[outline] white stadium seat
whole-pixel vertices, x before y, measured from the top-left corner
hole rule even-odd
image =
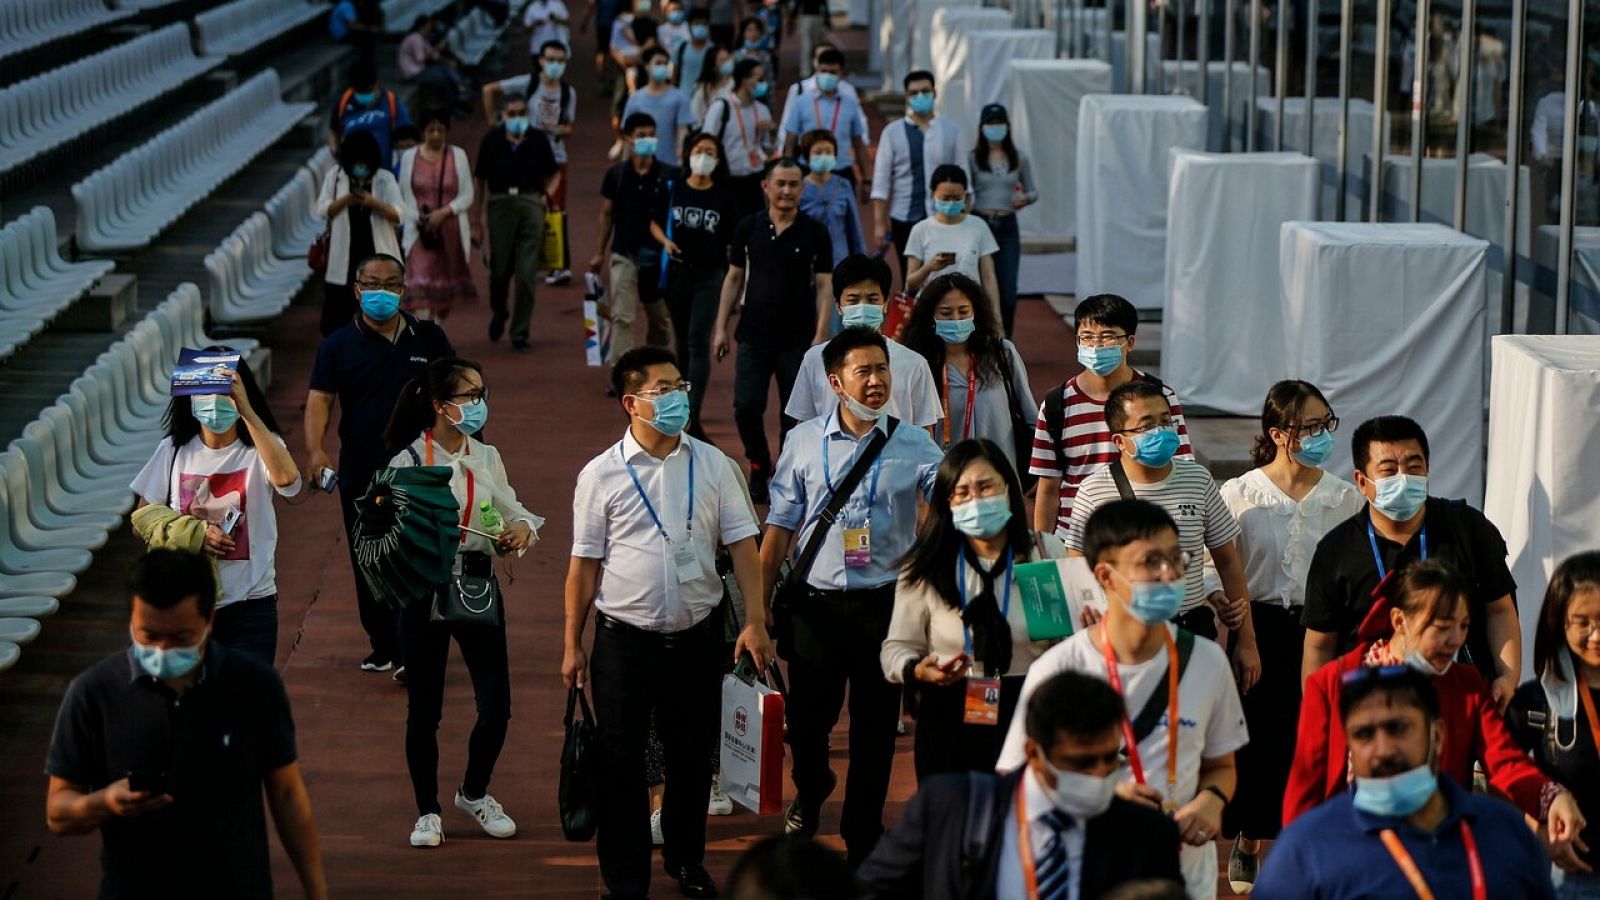
[[[307,256],[309,247],[324,228],[325,220],[315,214],[315,203],[318,193],[316,180],[308,168],[302,167],[266,204],[265,210],[271,225],[273,255],[286,259],[302,259]]]
[[[272,253],[273,233],[267,215],[258,212],[252,216],[205,258],[204,264],[210,276],[207,307],[213,320],[220,323],[255,322],[273,318],[287,308],[295,295],[309,278],[311,271],[303,258],[280,259]]]
[[[238,55],[260,46],[325,13],[326,7],[298,0],[238,0],[196,15],[194,19],[201,53],[211,54]]]
[[[91,289],[99,278],[115,267],[109,259],[70,263],[60,258],[53,212],[42,205],[0,229],[0,360],[4,360]]]
[[[401,35],[407,33],[418,16],[436,13],[450,5],[451,0],[383,0],[381,6],[386,33],[393,35]]]
[[[108,8],[104,0],[7,0],[0,4],[0,58],[16,54],[129,17],[133,10]]]
[[[447,35],[446,46],[455,57],[471,67],[481,63],[485,55],[497,44],[504,29],[504,25],[497,25],[484,8],[475,6],[469,13],[456,22]]]

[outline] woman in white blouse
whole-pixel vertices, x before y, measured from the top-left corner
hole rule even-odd
[[[357,307],[357,291],[353,288],[357,266],[376,253],[402,258],[396,228],[404,218],[404,203],[397,180],[380,157],[379,144],[370,131],[358,130],[344,136],[339,148],[339,164],[326,173],[315,207],[316,214],[328,221],[328,257],[324,280],[324,298],[321,319],[322,337],[353,320]]]
[[[1301,656],[1305,628],[1300,624],[1308,569],[1317,543],[1334,525],[1360,512],[1365,501],[1355,486],[1320,467],[1332,451],[1339,420],[1318,388],[1304,381],[1286,380],[1273,385],[1267,393],[1252,454],[1255,468],[1223,484],[1219,492],[1243,531],[1238,542],[1245,568],[1262,667],[1260,680],[1242,700],[1252,741],[1239,754],[1240,786],[1227,811],[1226,833],[1239,835],[1229,864],[1230,880],[1252,884],[1261,840],[1276,837],[1281,819],[1281,802],[1294,749],[1301,693]]]
[[[469,740],[466,771],[455,794],[454,807],[473,817],[490,837],[511,838],[517,827],[486,789],[505,739],[511,704],[503,601],[497,624],[433,620],[434,603],[424,598],[403,609],[401,631],[408,697],[406,757],[419,815],[410,838],[413,847],[436,847],[444,840],[437,793],[437,730],[442,712],[445,672],[451,638],[456,641],[473,683],[477,718]],[[458,358],[436,359],[404,388],[385,433],[386,445],[398,450],[390,466],[443,466],[452,469],[451,487],[459,508],[468,510],[457,556],[460,575],[494,579],[493,555],[526,552],[543,520],[523,507],[510,484],[498,450],[473,438],[488,419],[488,393],[479,364]],[[494,516],[485,522],[486,505],[499,515],[504,529],[493,541],[479,532],[496,532]],[[452,590],[459,579],[453,578],[438,587],[440,592]],[[501,597],[497,581],[492,592]]]
[[[888,681],[905,684],[916,711],[914,758],[918,781],[943,772],[993,771],[1029,666],[1050,644],[1031,640],[1015,570],[1019,564],[1065,556],[1064,548],[1055,536],[1031,533],[1020,484],[1006,452],[990,440],[964,440],[952,447],[939,467],[928,511],[917,539],[902,564],[890,626],[879,658]],[[969,686],[993,715],[993,723],[967,724]],[[981,679],[992,679],[994,693],[986,694]]]
[[[473,177],[465,149],[447,142],[450,114],[446,111],[425,111],[420,118],[424,142],[401,153],[399,183],[404,209],[405,294],[403,308],[420,318],[444,321],[457,303],[469,303],[477,298],[470,266],[472,237],[467,214],[473,206]]]

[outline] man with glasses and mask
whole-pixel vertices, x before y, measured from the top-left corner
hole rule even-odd
[[[661,348],[639,347],[621,356],[612,370],[612,385],[630,422],[622,439],[599,454],[580,473],[574,493],[574,544],[566,582],[563,680],[569,688],[589,687],[593,695],[601,777],[596,781],[597,852],[603,881],[613,897],[644,897],[650,886],[651,838],[644,749],[652,715],[663,745],[667,787],[661,820],[664,868],[687,897],[716,897],[716,887],[703,865],[712,750],[717,745],[724,652],[723,588],[714,561],[719,546],[728,550],[745,608],[745,625],[734,646],[734,659],[748,653],[761,672],[771,659],[756,543],[758,527],[734,462],[713,446],[684,434],[693,386],[681,378],[673,354]],[[592,658],[582,647],[591,605],[596,618]]]
[[[1338,707],[1346,737],[1355,791],[1342,793],[1295,820],[1278,837],[1256,884],[1256,894],[1267,897],[1312,897],[1342,900],[1372,897],[1474,897],[1554,898],[1548,857],[1517,809],[1493,797],[1476,795],[1435,770],[1437,752],[1444,735],[1439,702],[1430,677],[1408,666],[1355,669],[1345,676]]]
[[[355,287],[361,310],[351,322],[330,333],[319,345],[310,378],[303,425],[308,460],[307,475],[316,483],[324,469],[334,468],[323,446],[336,398],[340,409],[337,481],[347,537],[353,533],[356,517],[355,500],[365,494],[372,475],[387,464],[393,453],[385,447],[382,436],[404,385],[434,360],[456,355],[444,331],[433,321],[421,321],[398,309],[405,289],[404,266],[397,258],[380,254],[362,261],[357,270]],[[396,680],[404,678],[397,632],[396,610],[374,599],[355,559],[354,540],[347,540],[360,618],[372,651],[361,663],[361,670],[381,672],[400,665]]]
[[[485,133],[479,146],[474,173],[477,182],[474,221],[479,234],[488,234],[491,319],[487,328],[490,341],[498,341],[504,333],[509,318],[512,350],[523,354],[531,349],[530,332],[543,236],[547,196],[555,184],[559,171],[549,135],[532,127],[526,94],[504,93],[503,123]],[[515,274],[516,292],[514,309],[508,314],[506,297]]]
[[[1116,797],[1114,777],[1123,762],[1121,724],[1126,714],[1122,698],[1102,679],[1063,670],[1042,681],[1029,699],[1025,714],[1025,765],[1005,775],[943,775],[924,783],[897,825],[888,832],[858,873],[875,897],[933,898],[937,900],[972,897],[1094,898],[1124,882],[1148,879],[1181,883],[1178,861],[1179,833],[1172,820],[1147,806]]]
[[[1361,512],[1332,528],[1318,544],[1308,571],[1303,622],[1307,629],[1301,676],[1308,677],[1328,661],[1354,647],[1359,626],[1374,602],[1373,591],[1386,575],[1417,559],[1442,559],[1470,582],[1469,609],[1473,624],[1465,648],[1466,656],[1490,684],[1495,703],[1502,711],[1514,693],[1521,672],[1522,640],[1515,603],[1516,584],[1506,563],[1507,545],[1495,525],[1465,501],[1435,498],[1428,495],[1429,443],[1422,426],[1404,416],[1380,416],[1358,425],[1351,440],[1355,485],[1369,501]]]
[[[537,84],[533,73],[487,82],[482,90],[485,120],[495,122],[503,97],[508,94],[523,94],[530,102],[531,128],[542,132],[549,140],[558,173],[549,193],[549,206],[552,211],[565,211],[568,185],[568,159],[564,138],[571,135],[576,114],[576,89],[564,79],[570,53],[567,44],[558,40],[547,40],[537,48],[534,62]],[[552,286],[570,283],[570,243],[567,218],[562,217],[564,258],[546,276],[545,283]]]
[[[1079,546],[1108,601],[1104,618],[1047,651],[1030,667],[1018,703],[1031,710],[1031,696],[1056,673],[1070,670],[1105,680],[1120,694],[1127,708],[1121,722],[1128,777],[1119,769],[1117,794],[1171,815],[1183,843],[1180,860],[1186,890],[1197,900],[1215,898],[1219,862],[1214,846],[1223,810],[1235,790],[1237,778],[1233,755],[1249,739],[1241,705],[1221,647],[1170,622],[1185,597],[1184,579],[1192,565],[1180,542],[1179,527],[1162,508],[1145,500],[1112,500],[1096,510],[1083,525]],[[1004,774],[1029,761],[1023,716],[1012,720],[996,769]]]

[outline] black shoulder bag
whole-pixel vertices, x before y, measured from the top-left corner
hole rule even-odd
[[[1158,682],[1157,688],[1135,717],[1131,721],[1135,742],[1141,741],[1151,733],[1167,710],[1169,689],[1167,680],[1164,676]],[[1180,627],[1175,638],[1180,683],[1190,661],[1196,638],[1194,634]],[[1172,733],[1176,734],[1178,726],[1171,726]]]
[[[568,841],[586,842],[594,836],[596,829],[594,812],[595,746],[593,715],[584,693],[578,686],[569,689],[564,720],[565,736],[561,754],[558,793],[558,805],[563,834]],[[574,719],[575,706],[581,709],[581,717]]]
[[[1024,492],[1031,490],[1039,477],[1029,472],[1033,446],[1033,422],[1022,414],[1019,407],[1013,382],[1015,373],[1010,353],[1001,350],[1006,362],[1003,368],[1004,385],[1008,408],[1008,419],[1011,424],[1014,454],[1019,481]]]

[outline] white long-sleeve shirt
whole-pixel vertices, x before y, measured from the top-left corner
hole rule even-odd
[[[451,489],[459,508],[467,503],[467,470],[471,471],[473,479],[473,506],[468,523],[469,527],[483,531],[481,503],[487,502],[498,511],[507,527],[518,521],[526,522],[536,533],[546,520],[529,511],[518,501],[515,490],[510,486],[507,473],[499,452],[495,447],[466,437],[459,453],[453,454],[434,441],[432,465],[452,468]],[[425,436],[419,436],[409,448],[396,454],[388,464],[393,467],[406,467],[429,463]],[[462,551],[494,552],[494,544],[488,538],[468,532],[460,547]]]
[[[931,189],[924,185],[925,209],[915,211],[911,209],[913,167],[907,129],[918,128],[910,116],[885,127],[880,134],[877,146],[870,197],[874,200],[888,200],[890,218],[901,221],[918,221],[933,213]],[[934,117],[923,134],[923,177],[928,180],[939,165],[952,164],[966,169],[967,154],[960,146],[959,130],[953,123]]]

